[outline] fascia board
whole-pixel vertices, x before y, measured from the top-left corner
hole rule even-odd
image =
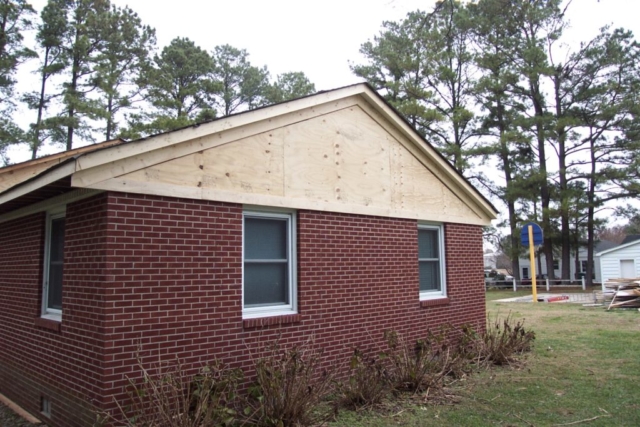
[[[36,190],[61,179],[72,175],[76,170],[76,161],[68,161],[68,162],[52,169],[22,184],[20,184],[0,194],[0,205],[8,202]]]
[[[380,100],[380,96],[367,86],[365,84],[362,95],[374,108],[388,120],[408,138],[420,150],[424,153],[438,165],[440,171],[457,184],[459,188],[472,198],[490,219],[497,219],[498,212],[492,206],[479,196],[476,189],[462,177],[454,171],[453,167],[430,145],[424,142],[422,137],[402,119],[398,115],[393,109]]]

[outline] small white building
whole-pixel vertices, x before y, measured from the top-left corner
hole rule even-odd
[[[610,279],[623,278],[640,278],[640,240],[634,240],[620,245],[610,249],[602,251],[596,254],[600,259],[600,266],[603,283]]]

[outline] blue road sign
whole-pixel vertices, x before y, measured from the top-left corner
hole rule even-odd
[[[543,232],[541,228],[538,224],[531,222],[524,224],[524,225],[521,231],[521,244],[526,247],[530,246],[529,245],[529,234],[528,230],[529,226],[532,226],[533,238],[533,245],[536,246],[542,245],[543,241]]]

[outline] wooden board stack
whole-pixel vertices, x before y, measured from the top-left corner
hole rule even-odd
[[[621,279],[610,279],[604,285],[606,289],[612,291],[607,310],[614,308],[640,308],[640,278],[628,279]]]

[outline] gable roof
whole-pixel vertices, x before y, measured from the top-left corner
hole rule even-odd
[[[89,152],[119,144],[125,143],[124,139],[115,139],[91,145],[44,156],[34,159],[0,168],[0,193],[16,185],[26,181],[55,166],[64,162],[69,158],[77,156],[83,153]]]
[[[594,255],[600,256],[618,251],[619,250],[638,245],[640,245],[640,240],[632,240],[632,241],[625,243],[623,243],[612,248],[603,251],[596,254]]]
[[[632,234],[626,236],[621,243],[621,244],[625,244],[639,240],[640,240],[640,234]]]
[[[595,243],[594,252],[598,253],[615,247],[618,246],[618,243],[612,241],[606,240],[601,240],[603,241],[598,241]]]
[[[375,215],[396,215],[422,218],[415,211],[429,205],[423,200],[419,203],[410,199],[417,194],[425,195],[434,189],[435,181],[444,188],[439,195],[430,195],[429,203],[442,205],[441,209],[455,211],[465,208],[477,217],[472,223],[485,224],[496,217],[496,208],[446,161],[444,157],[426,141],[368,84],[357,84],[261,108],[129,142],[124,142],[109,146],[101,145],[83,152],[61,156],[60,163],[0,193],[0,214],[35,202],[34,198],[51,196],[47,189],[60,193],[65,189],[86,188],[160,194],[170,186],[186,197],[281,206],[286,205],[270,193],[272,186],[258,184],[263,189],[228,184],[207,189],[207,182],[196,181],[173,182],[176,174],[162,169],[171,166],[171,171],[193,166],[189,161],[204,161],[197,156],[207,155],[218,164],[230,146],[246,145],[247,151],[231,150],[235,156],[225,158],[228,163],[241,162],[243,157],[262,151],[261,141],[271,138],[271,133],[278,132],[280,140],[285,140],[295,133],[296,142],[287,142],[286,149],[302,160],[318,162],[310,142],[322,140],[326,148],[328,139],[335,143],[336,164],[347,172],[355,167],[352,163],[348,167],[338,164],[371,159],[384,169],[387,181],[379,181],[383,192],[396,190],[405,199],[393,201],[394,207],[380,205],[377,210],[372,206],[367,209],[356,207],[354,213],[369,213]],[[278,194],[279,198],[288,197],[289,207],[346,211],[344,197],[325,194],[312,195],[309,186],[315,183],[315,176],[307,176],[306,188],[299,187],[297,178],[276,184],[285,187],[287,194]],[[360,167],[366,178],[360,177],[360,188],[352,188],[352,196],[374,191],[374,187],[366,182],[379,176],[372,165]],[[376,197],[366,194],[359,200],[348,203],[375,205]],[[256,166],[274,159],[263,153],[253,161]],[[253,166],[239,165],[251,181]],[[166,179],[162,186],[144,185],[154,179]],[[326,165],[315,164],[316,172],[321,173],[326,169]],[[289,162],[286,169],[288,173],[300,164]],[[239,198],[237,193],[264,193]],[[386,182],[404,176],[412,179],[395,182]],[[297,174],[310,173],[303,167]],[[324,183],[326,194],[331,185]],[[388,161],[394,155],[401,160]],[[275,167],[285,169],[284,163]],[[410,189],[420,184],[424,187]],[[343,140],[343,148],[337,148]],[[271,179],[275,175],[263,175]],[[313,134],[305,135],[308,129]]]

